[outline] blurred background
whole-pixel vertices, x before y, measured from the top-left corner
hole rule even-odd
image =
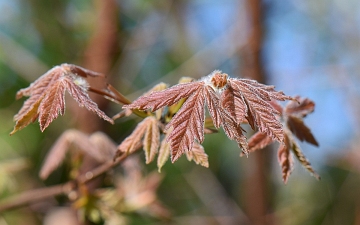
[[[0,0],[0,200],[27,190],[58,184],[68,179],[68,166],[62,166],[45,182],[38,179],[38,171],[47,152],[57,139],[66,129],[76,128],[88,134],[101,129],[118,144],[129,134],[140,119],[133,117],[120,119],[112,126],[83,111],[68,98],[66,115],[57,119],[43,134],[36,122],[10,137],[9,134],[14,126],[13,117],[21,107],[24,99],[15,102],[15,95],[18,90],[27,86],[52,67],[64,63],[76,64],[106,74],[108,81],[132,101],[159,82],[175,85],[181,77],[188,76],[198,79],[218,68],[232,77],[250,78],[272,85],[290,95],[298,95],[312,99],[316,104],[314,113],[310,114],[305,120],[320,144],[319,148],[306,144],[301,144],[304,153],[322,179],[318,181],[296,162],[294,170],[287,184],[283,184],[276,156],[276,146],[246,157],[239,158],[240,151],[235,143],[227,139],[223,132],[206,136],[203,146],[208,155],[210,165],[208,169],[187,161],[184,156],[174,164],[167,163],[160,174],[162,178],[156,191],[158,200],[172,215],[170,220],[164,220],[157,216],[135,212],[121,214],[122,224],[354,224],[360,224],[360,151],[359,147],[360,109],[359,101],[360,91],[360,0],[291,0],[287,1],[275,0],[192,0],[126,0],[122,1],[110,0],[68,0],[58,1],[36,0]],[[54,198],[42,203],[42,207],[30,206],[0,213],[0,225],[11,224],[53,224],[50,217],[58,215],[62,219],[75,217],[73,211],[66,211],[69,202],[61,198]],[[120,106],[96,96],[91,96],[110,117],[122,110]],[[138,153],[141,172],[145,177],[157,170],[155,162],[145,166],[143,153]],[[97,223],[88,221],[84,224],[121,224],[117,222],[104,221]],[[63,220],[61,224],[72,224]]]

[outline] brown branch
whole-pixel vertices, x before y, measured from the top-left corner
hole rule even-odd
[[[41,201],[51,197],[61,195],[65,195],[69,193],[75,189],[81,184],[85,184],[103,174],[112,168],[120,164],[128,155],[124,154],[112,161],[108,161],[104,163],[90,171],[83,174],[76,179],[66,182],[66,183],[38,189],[30,190],[8,198],[1,202],[0,203],[0,212],[10,210],[24,206],[29,205],[33,203]]]
[[[112,94],[105,91],[90,87],[89,87],[88,91],[95,93],[104,97],[108,99],[109,100],[110,100],[119,104],[121,103],[124,104],[130,104],[131,102],[125,98],[119,98],[119,96],[117,95],[112,95]]]
[[[19,194],[20,195],[13,196],[6,199],[0,203],[0,212],[4,211],[9,210],[23,206],[46,199],[51,197],[68,193],[68,192],[74,188],[75,184],[73,181],[62,184],[56,185],[49,187],[41,188],[27,191]]]
[[[267,216],[268,212],[271,211],[269,199],[267,194],[269,189],[268,188],[267,178],[270,170],[269,157],[268,158],[269,151],[264,150],[255,152],[252,157],[249,157],[246,170],[252,172],[248,172],[244,186],[246,190],[240,189],[244,194],[244,203],[250,222],[255,225],[262,224],[273,224],[271,217]],[[251,28],[248,38],[247,44],[242,51],[243,68],[241,72],[245,77],[256,80],[262,83],[266,83],[266,73],[264,70],[263,62],[261,57],[262,53],[264,28],[263,21],[264,10],[262,0],[246,0],[246,8],[249,18],[249,24]]]
[[[96,23],[94,23],[92,36],[84,52],[84,58],[83,67],[99,72],[106,75],[106,81],[109,81],[109,72],[111,68],[113,60],[116,55],[118,47],[118,6],[115,0],[108,0],[106,1],[94,1]],[[104,129],[104,125],[103,121],[97,118],[94,114],[76,106],[73,109],[74,115],[79,115],[76,119],[76,125],[79,130],[89,134]],[[105,112],[108,105],[108,102],[100,96],[90,94],[90,98],[97,103],[99,108]],[[104,82],[101,82],[97,79],[88,79],[89,85],[98,90],[103,88]]]
[[[124,104],[131,104],[131,101],[129,100],[117,90],[110,84],[108,84],[107,87],[114,95],[118,101],[122,102]]]

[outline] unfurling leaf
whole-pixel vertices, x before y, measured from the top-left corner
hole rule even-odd
[[[165,106],[169,106],[177,103],[180,99],[185,98],[193,94],[196,90],[203,85],[200,83],[194,82],[192,83],[179,84],[162,91],[157,92],[157,91],[152,92],[148,95],[142,96],[129,105],[124,105],[123,108],[136,109],[144,110],[151,109],[151,111],[155,111]]]
[[[300,96],[296,96],[295,99],[297,101],[291,102],[289,102],[286,106],[284,110],[287,115],[291,115],[301,118],[307,117],[306,116],[314,111],[315,103],[311,100],[307,98],[301,98]]]
[[[168,128],[173,127],[173,131],[169,135],[167,139],[169,142],[172,150],[171,155],[172,162],[176,161],[185,151],[189,151],[192,149],[195,138],[198,142],[202,143],[204,139],[204,131],[205,109],[205,104],[204,87],[199,87],[197,91],[192,95],[188,98],[182,107],[177,113],[166,127],[165,129],[170,129]]]
[[[267,134],[277,141],[283,142],[283,138],[284,140],[282,126],[275,116],[279,112],[273,108],[273,107],[270,103],[271,100],[291,100],[292,98],[283,94],[284,93],[275,91],[273,86],[268,86],[264,85],[252,80],[244,79],[230,79],[230,85],[234,91],[233,95],[240,100],[233,104],[239,104],[238,102],[243,102],[243,105],[247,106],[247,114],[246,118],[250,125],[254,124],[258,127],[260,131]],[[245,118],[237,118],[237,121],[241,121]]]
[[[261,132],[256,132],[249,140],[249,152],[253,152],[257,150],[262,149],[274,142],[274,140],[266,134]]]
[[[167,136],[167,134],[163,140],[162,140],[158,155],[157,162],[158,171],[161,172],[161,169],[165,163],[166,163],[170,156],[170,145],[166,140]]]
[[[284,183],[286,184],[289,177],[293,169],[293,159],[289,149],[290,147],[289,145],[291,144],[286,135],[285,138],[285,142],[284,144],[280,144],[278,151],[278,161],[281,167],[282,171],[282,178]]]
[[[283,181],[286,183],[291,172],[292,168],[292,160],[290,152],[295,155],[298,160],[312,175],[318,179],[320,179],[319,175],[315,173],[309,162],[303,154],[299,146],[294,139],[296,137],[301,141],[305,141],[318,147],[318,143],[308,127],[304,124],[303,118],[314,111],[314,102],[306,98],[297,97],[293,98],[297,101],[289,102],[284,108],[282,107],[274,101],[270,102],[270,103],[278,112],[285,126],[283,129],[283,135],[285,139],[285,143],[280,144],[278,152],[278,157],[279,163],[282,169]],[[249,139],[249,151],[251,152],[265,147],[273,142],[272,138],[261,132],[257,132]]]
[[[311,132],[311,130],[306,126],[301,118],[296,117],[292,116],[288,116],[287,123],[288,128],[289,128],[294,135],[301,141],[305,141],[316,146],[318,146],[319,145],[315,138]]]
[[[246,104],[242,98],[237,97],[233,94],[235,93],[234,89],[230,86],[224,90],[221,96],[221,105],[235,120],[238,124],[244,122],[247,115],[248,109]]]
[[[149,117],[151,118],[151,122],[147,127],[147,128],[143,141],[143,146],[145,153],[146,162],[147,164],[151,162],[154,158],[158,151],[159,146],[160,142],[160,133],[159,128],[157,124],[157,120],[153,117]]]
[[[139,149],[142,145],[145,152],[146,159],[146,163],[150,163],[154,158],[158,150],[160,143],[160,131],[158,125],[158,121],[154,116],[149,116],[144,119],[141,123],[139,123],[132,133],[118,146],[118,151],[129,154]]]
[[[292,102],[286,105],[286,106],[283,111],[284,114],[287,115],[286,120],[286,124],[293,134],[301,141],[305,141],[316,146],[318,146],[319,145],[315,138],[311,132],[311,130],[304,124],[303,119],[305,117],[310,113],[314,111],[315,103],[309,99],[307,98],[301,98],[298,96],[294,97],[298,103],[298,104]]]
[[[215,127],[218,128],[222,126],[225,133],[228,137],[229,139],[234,140],[238,143],[239,146],[246,155],[248,151],[248,145],[246,139],[247,138],[243,135],[243,131],[241,127],[235,120],[236,119],[229,114],[226,110],[221,107],[219,107],[220,101],[219,97],[216,93],[211,87],[207,87],[206,104],[207,102],[208,109],[213,121]]]
[[[310,163],[303,153],[301,149],[295,141],[291,140],[291,149],[296,157],[304,168],[308,170],[316,179],[320,180],[320,176],[315,172]]]
[[[247,155],[248,149],[248,145],[242,129],[240,123],[247,120],[253,128],[258,127],[260,131],[267,134],[273,139],[282,142],[284,137],[281,123],[277,119],[275,115],[278,113],[269,102],[273,100],[288,100],[293,99],[281,92],[275,91],[273,86],[267,86],[251,80],[228,78],[228,75],[219,71],[215,71],[208,76],[198,81],[176,85],[163,91],[153,92],[148,95],[140,97],[131,104],[122,106],[123,108],[144,110],[149,109],[155,111],[165,106],[170,106],[175,104],[181,100],[185,101],[184,102],[171,121],[167,124],[166,129],[173,128],[167,139],[170,143],[171,149],[171,158],[173,162],[186,152],[192,149],[195,140],[201,144],[204,139],[204,129],[205,105],[207,105],[215,127],[218,128],[222,126],[227,136],[238,143],[243,152]]]
[[[113,120],[106,116],[89,97],[87,92],[89,87],[88,84],[84,78],[88,76],[101,76],[101,74],[70,64],[62,64],[61,66],[57,66],[50,70],[31,84],[28,88],[22,89],[17,92],[16,97],[18,99],[24,96],[30,96],[30,98],[24,102],[23,106],[18,113],[14,117],[16,124],[13,131],[10,133],[11,135],[25,127],[37,119],[39,120],[41,132],[45,130],[53,120],[57,118],[59,114],[63,116],[65,109],[65,91],[67,90],[74,99],[78,102],[81,107],[85,107],[89,110],[95,112],[98,116],[113,124]]]
[[[195,163],[205,167],[208,168],[209,165],[208,160],[208,156],[205,152],[203,146],[196,142],[195,142],[192,149],[189,151],[185,152],[186,156],[189,161],[194,161]]]
[[[118,151],[128,154],[129,154],[135,151],[141,147],[142,146],[142,142],[141,141],[147,130],[147,125],[148,127],[151,123],[151,117],[146,117],[142,122],[138,124],[134,130],[118,147]]]

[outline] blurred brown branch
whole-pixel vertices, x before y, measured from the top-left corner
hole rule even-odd
[[[0,212],[17,208],[34,203],[47,199],[54,196],[71,194],[70,193],[76,190],[79,185],[85,184],[91,181],[110,170],[112,168],[120,164],[128,155],[123,154],[114,161],[108,161],[95,168],[92,170],[80,175],[77,179],[66,182],[66,183],[43,188],[36,189],[21,193],[17,195],[4,200],[4,201],[0,202]]]
[[[245,204],[246,212],[252,224],[256,225],[265,224],[272,224],[271,219],[267,218],[268,209],[269,205],[267,193],[268,191],[266,175],[269,173],[270,167],[268,163],[268,151],[263,150],[255,153],[249,160],[246,171],[249,171],[245,183]],[[264,72],[263,63],[261,57],[263,41],[263,5],[261,0],[247,0],[246,5],[251,29],[248,38],[246,46],[240,51],[240,57],[243,62],[241,74],[245,77],[256,80],[262,83],[266,83],[266,76]]]

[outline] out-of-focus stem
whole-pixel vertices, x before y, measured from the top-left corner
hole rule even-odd
[[[268,157],[268,151],[264,150],[255,152],[247,159],[250,161],[247,165],[246,171],[248,171],[245,181],[245,210],[252,224],[257,225],[272,224],[271,218],[268,217],[269,203],[267,194],[268,192],[267,175],[270,169]],[[263,41],[263,21],[262,0],[247,0],[247,12],[249,12],[250,30],[247,45],[243,48],[241,58],[243,60],[242,75],[244,76],[262,83],[266,83],[266,76],[265,76],[261,53]]]
[[[72,191],[76,190],[76,187],[87,183],[98,177],[108,171],[112,168],[118,165],[129,155],[123,154],[117,158],[113,161],[108,161],[93,169],[85,173],[80,176],[75,180],[71,180],[63,184],[56,185],[49,187],[41,188],[27,191],[15,196],[9,198],[4,200],[5,201],[0,202],[0,212],[14,209],[34,203],[56,196],[61,195],[68,194]]]

